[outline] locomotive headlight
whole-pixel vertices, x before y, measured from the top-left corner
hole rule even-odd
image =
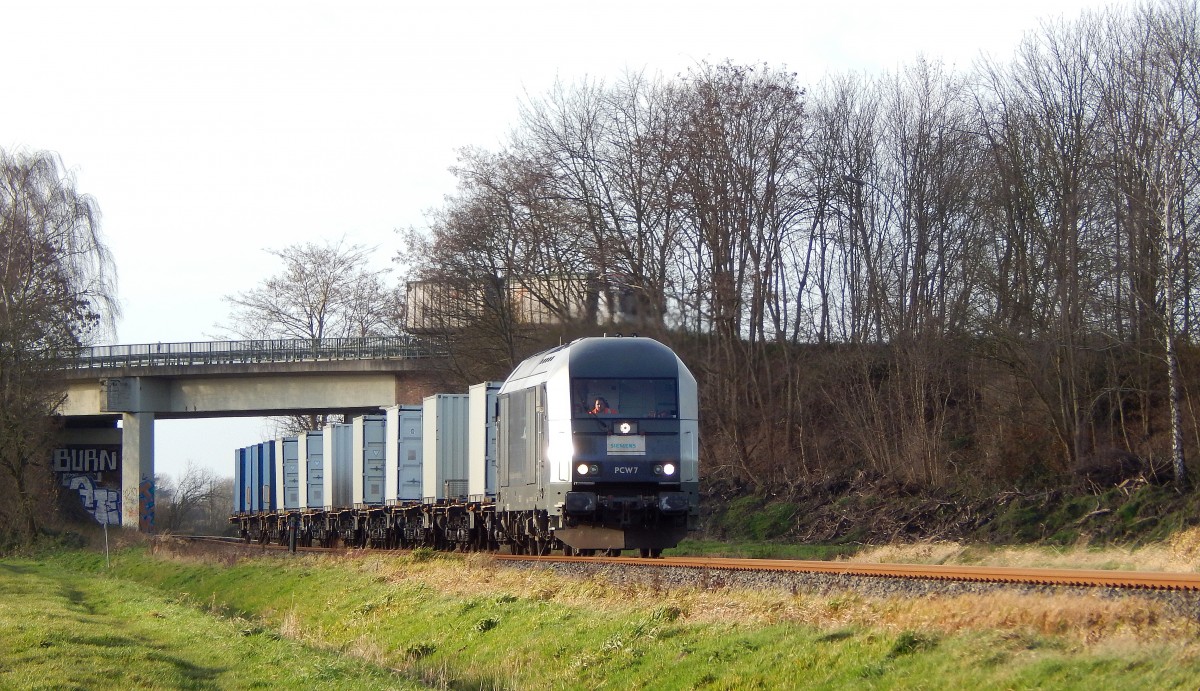
[[[676,471],[676,466],[671,463],[667,463],[663,465],[663,473],[668,476],[674,475]]]
[[[570,435],[559,433],[551,436],[546,451],[546,456],[555,477],[562,482],[569,479],[574,458],[574,449]]]
[[[618,426],[618,432],[621,434],[628,434],[633,431],[633,427],[632,423],[628,422],[621,422]]]
[[[655,465],[653,470],[656,475],[660,475],[664,473],[664,468],[662,464],[659,464]]]
[[[579,475],[587,475],[589,471],[589,467],[587,463],[582,463],[577,466],[576,470]]]

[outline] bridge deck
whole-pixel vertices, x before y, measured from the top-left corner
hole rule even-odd
[[[351,360],[415,359],[441,357],[446,353],[438,342],[409,335],[387,337],[304,339],[276,339],[93,346],[84,349],[75,365],[74,370],[118,369],[293,362]]]

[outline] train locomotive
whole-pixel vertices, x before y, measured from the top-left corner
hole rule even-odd
[[[559,550],[568,555],[617,554],[630,549],[650,558],[675,545],[696,525],[699,514],[698,407],[696,380],[671,348],[644,336],[582,338],[537,354],[523,361],[504,382],[471,386],[471,422],[462,415],[433,413],[467,395],[442,393],[426,399],[425,436],[438,444],[425,447],[423,498],[412,499],[396,486],[396,459],[357,448],[353,465],[327,443],[324,452],[290,459],[290,471],[284,466],[283,440],[235,453],[237,483],[233,521],[246,541],[395,548],[429,547],[448,550],[481,550],[543,555]],[[451,460],[452,449],[468,439],[487,438],[487,461]],[[323,484],[322,500],[304,503],[305,492],[291,489],[295,475]],[[386,436],[398,435],[389,422],[406,414],[393,412],[369,419],[389,421]],[[323,434],[328,442],[339,430],[328,426]],[[369,434],[356,433],[356,445]]]
[[[649,556],[676,545],[698,518],[698,408],[696,380],[673,351],[653,339],[640,337],[583,338],[530,357],[519,365],[499,390],[499,482],[496,507],[504,521],[525,523],[506,526],[506,534],[521,536],[517,548],[537,554],[560,545],[567,554],[636,549]]]

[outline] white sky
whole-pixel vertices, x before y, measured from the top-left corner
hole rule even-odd
[[[116,342],[135,343],[209,340],[229,312],[222,296],[248,289],[276,271],[264,249],[341,237],[378,248],[381,267],[401,248],[395,229],[426,226],[426,212],[455,190],[448,169],[461,146],[496,149],[514,123],[521,99],[545,94],[555,79],[615,78],[628,68],[673,76],[704,60],[787,66],[808,86],[832,72],[856,70],[873,74],[910,64],[919,53],[965,67],[983,51],[1007,59],[1021,36],[1044,20],[1077,18],[1083,8],[1113,4],[1080,0],[1016,0],[983,4],[934,0],[791,3],[761,1],[458,2],[146,1],[2,0],[0,8],[6,69],[0,81],[0,148],[55,151],[76,177],[78,189],[95,197],[103,214],[103,231],[117,262],[122,310]],[[272,432],[256,418],[206,421],[160,421],[156,427],[156,471],[178,476],[189,460],[231,476],[232,449],[270,438]]]

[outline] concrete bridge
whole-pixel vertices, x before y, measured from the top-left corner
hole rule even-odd
[[[420,403],[423,397],[439,390],[438,370],[445,352],[434,342],[408,335],[378,338],[226,341],[99,346],[87,349],[68,375],[68,395],[60,410],[66,421],[65,443],[71,448],[120,446],[122,525],[148,529],[153,522],[154,421],[158,419],[315,414],[359,415],[392,405]]]

